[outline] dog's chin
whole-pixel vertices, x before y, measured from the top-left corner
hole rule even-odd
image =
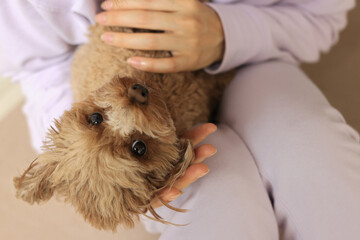
[[[83,216],[89,222],[96,228],[110,230],[114,231],[119,224],[131,228],[140,215],[147,213],[156,221],[163,221],[151,206],[151,201],[164,189],[173,185],[185,172],[194,159],[194,153],[190,141],[185,139],[178,139],[177,143],[171,146],[156,142],[149,143],[146,154],[149,154],[149,158],[144,157],[134,157],[121,161],[121,159],[112,159],[108,163],[104,162],[108,173],[104,173],[105,177],[96,177],[96,186],[86,185],[86,187],[80,188],[83,192],[81,195],[77,191],[76,198],[72,198],[72,203]],[[120,168],[124,168],[126,163],[129,164],[121,174],[115,174],[112,169]],[[102,169],[97,169],[96,174],[102,174]],[[69,187],[73,189],[77,187],[74,185]],[[115,165],[116,160],[119,166]],[[89,172],[94,169],[90,169],[86,172]],[[108,151],[107,154],[111,155]],[[105,181],[101,180],[108,179]]]

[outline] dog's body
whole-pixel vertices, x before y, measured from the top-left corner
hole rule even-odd
[[[220,99],[223,89],[233,76],[229,73],[215,76],[209,75],[202,71],[166,74],[157,74],[138,71],[127,64],[126,60],[132,56],[170,57],[170,53],[162,51],[136,51],[106,45],[99,38],[104,31],[133,31],[125,28],[110,28],[97,25],[90,29],[90,41],[76,51],[72,68],[72,85],[76,102],[70,111],[66,111],[56,124],[56,129],[50,129],[49,140],[45,145],[44,152],[24,173],[20,178],[14,178],[18,196],[31,203],[49,200],[55,192],[73,205],[94,227],[114,230],[118,224],[133,226],[135,218],[149,210],[157,221],[161,219],[151,206],[151,200],[156,197],[158,192],[174,183],[185,171],[195,157],[189,140],[182,139],[181,135],[197,123],[207,121]]]
[[[144,51],[130,50],[122,48],[109,46],[103,43],[100,39],[101,34],[109,30],[132,31],[131,29],[125,28],[103,27],[98,25],[91,28],[90,43],[82,46],[77,50],[72,67],[72,86],[76,101],[84,100],[92,92],[100,88],[107,82],[112,80],[114,76],[123,77],[129,77],[135,79],[142,84],[155,86],[160,89],[162,93],[175,125],[178,135],[182,134],[197,123],[208,121],[211,113],[215,108],[221,97],[224,88],[229,82],[231,78],[231,73],[222,74],[216,76],[207,74],[203,71],[162,74],[149,73],[137,70],[126,63],[127,59],[133,56],[142,56],[158,58],[161,57],[170,57],[170,53],[162,51]]]

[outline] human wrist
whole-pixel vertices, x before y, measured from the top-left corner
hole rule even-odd
[[[212,56],[209,65],[211,65],[216,62],[218,62],[222,60],[224,56],[225,44],[225,36],[222,24],[220,17],[216,11],[213,8],[208,5],[206,5],[210,11],[211,13],[211,17],[210,24],[212,25],[213,31],[213,35],[215,39],[214,43],[215,47],[213,48],[212,49]]]

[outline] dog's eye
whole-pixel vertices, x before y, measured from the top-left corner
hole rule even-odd
[[[146,149],[146,144],[143,142],[139,140],[135,140],[132,145],[132,151],[135,155],[139,156],[143,156],[146,152],[147,148]]]
[[[94,126],[100,124],[103,120],[103,118],[101,114],[97,112],[96,112],[92,114],[91,114],[88,120],[88,123]]]

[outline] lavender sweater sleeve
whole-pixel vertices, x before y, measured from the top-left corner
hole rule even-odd
[[[345,27],[346,23],[346,14],[355,4],[355,0],[253,0],[232,2],[225,0],[216,0],[216,2],[209,4],[218,14],[222,22],[225,36],[225,53],[222,61],[214,64],[205,69],[208,73],[215,74],[223,72],[246,63],[253,63],[273,59],[279,59],[291,62],[314,62],[318,60],[320,53],[328,51],[338,38],[339,31]]]
[[[15,82],[20,84],[26,100],[23,109],[30,130],[31,142],[35,149],[39,152],[47,130],[53,123],[53,119],[59,117],[65,110],[70,108],[73,99],[70,84],[70,65],[73,53],[77,45],[85,42],[87,29],[90,23],[84,16],[88,15],[93,18],[91,11],[85,12],[91,4],[81,0],[71,5],[69,1],[23,0],[2,1],[0,11],[0,54],[1,58],[0,73],[11,78]],[[83,4],[88,4],[85,8]]]

